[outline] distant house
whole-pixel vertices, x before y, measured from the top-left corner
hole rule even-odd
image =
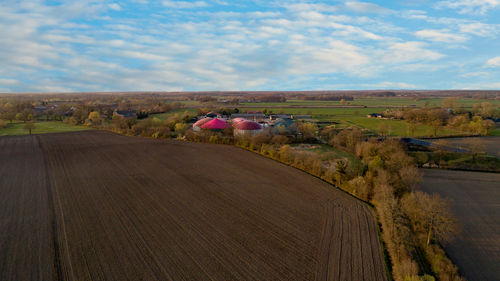
[[[272,120],[276,120],[280,118],[291,119],[292,117],[292,115],[290,114],[269,114],[269,119]]]
[[[125,118],[134,118],[138,115],[137,114],[136,110],[118,110],[113,113],[116,115],[121,116]]]
[[[371,113],[366,116],[368,118],[384,118],[384,115],[379,113]]]
[[[33,111],[37,114],[41,114],[45,112],[48,108],[45,106],[35,106],[34,108],[33,106]]]

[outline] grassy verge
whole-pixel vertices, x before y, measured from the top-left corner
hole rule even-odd
[[[500,159],[486,154],[482,154],[475,156],[470,154],[447,152],[422,152],[409,152],[409,154],[415,158],[419,167],[439,168],[443,169],[460,170],[491,172],[500,172]]]

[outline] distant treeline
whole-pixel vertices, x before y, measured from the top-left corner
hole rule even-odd
[[[329,101],[339,101],[343,100],[348,101],[353,101],[355,97],[351,96],[343,95],[342,96],[334,95],[304,95],[302,96],[297,96],[298,99],[305,100],[310,100]]]

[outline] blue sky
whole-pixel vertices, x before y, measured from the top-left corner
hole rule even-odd
[[[186,1],[163,0],[96,1],[92,0],[73,1],[1,0],[0,5],[0,92],[137,91],[269,90],[401,89],[500,89],[500,0],[392,1],[253,1],[206,0]]]

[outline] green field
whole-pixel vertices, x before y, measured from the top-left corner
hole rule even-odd
[[[166,113],[155,114],[151,114],[150,116],[151,118],[153,117],[157,118],[161,120],[166,120],[170,117],[176,114],[177,114],[181,117],[183,113],[187,111],[190,114],[195,114],[197,113],[197,109],[195,108],[179,108],[181,109],[176,109]]]
[[[388,109],[387,107],[369,108],[299,108],[282,108],[260,107],[252,107],[250,108],[240,108],[241,112],[248,111],[261,111],[265,109],[269,112],[275,113],[294,114],[313,115],[314,118],[326,118],[340,116],[365,116],[370,113],[379,113],[384,111]]]
[[[40,134],[49,133],[66,132],[88,130],[89,128],[82,126],[78,126],[72,125],[58,121],[43,121],[39,122],[35,122],[35,129],[32,130],[32,134]],[[23,128],[24,123],[20,122],[15,122],[13,123],[7,123],[6,128],[0,128],[0,136],[17,135],[26,135],[30,133]]]
[[[406,122],[400,120],[382,119],[375,118],[357,117],[350,117],[348,118],[339,119],[338,122],[341,123],[353,125],[373,131],[378,132],[380,127],[382,123],[385,123],[391,136],[406,136],[419,137],[434,136],[434,131],[430,126],[422,124],[418,124],[412,136],[408,131],[408,126]],[[460,132],[444,127],[438,128],[437,135],[440,136],[460,135]]]
[[[395,136],[410,136],[407,129],[407,123],[401,120],[382,119],[374,118],[367,118],[366,115],[372,113],[380,113],[386,110],[386,107],[379,107],[377,108],[278,108],[274,108],[272,113],[299,114],[303,114],[312,115],[313,118],[323,122],[335,122],[339,124],[338,127],[346,127],[355,126],[367,129],[374,132],[378,132],[382,122],[386,124],[390,135]],[[421,124],[418,124],[414,133],[413,137],[420,137],[433,136],[433,129],[429,126]],[[443,127],[438,130],[437,135],[440,136],[459,135],[459,132]],[[256,107],[254,108],[245,108],[245,110],[252,111],[260,111],[264,109]]]
[[[500,127],[498,127],[494,129],[490,132],[491,137],[492,136],[500,136]]]
[[[400,106],[422,107],[427,105],[430,106],[441,106],[444,98],[424,98],[416,99],[404,97],[381,97],[379,98],[359,98],[352,101],[348,101],[348,105],[357,106],[367,106],[365,107],[327,107],[330,106],[341,106],[340,101],[328,101],[306,100],[290,99],[283,103],[268,102],[266,103],[241,103],[239,108],[241,112],[252,111],[262,111],[267,110],[267,113],[279,113],[301,115],[312,115],[313,119],[323,122],[333,122],[338,123],[337,127],[344,127],[355,126],[366,129],[373,132],[379,132],[382,122],[389,131],[389,135],[396,136],[429,137],[435,135],[433,130],[429,125],[418,124],[413,134],[410,134],[407,123],[401,120],[397,120],[370,118],[365,117],[371,113],[381,113],[389,109]],[[458,107],[472,107],[473,104],[479,104],[483,102],[490,102],[496,107],[500,106],[500,100],[490,100],[482,99],[462,98],[457,100]],[[164,120],[175,114],[181,114],[186,110],[191,113],[196,113],[196,108],[183,108],[167,113],[153,115],[156,117]],[[443,127],[437,131],[437,136],[445,136],[460,135],[460,132]],[[491,135],[500,135],[500,128],[492,131]]]
[[[396,106],[412,106],[421,107],[427,104],[430,106],[441,106],[444,98],[422,98],[417,100],[403,97],[397,97],[385,98],[381,97],[379,98],[361,98],[350,101],[346,101],[347,105],[370,106],[380,107],[389,106],[393,107]],[[288,106],[339,106],[341,105],[340,101],[328,101],[306,100],[302,100],[290,99],[283,103],[275,102],[277,103],[239,103],[242,105],[248,106],[265,107]],[[500,100],[489,100],[481,99],[463,98],[457,100],[458,106],[461,107],[472,107],[475,103],[489,102],[496,106],[500,106]]]

